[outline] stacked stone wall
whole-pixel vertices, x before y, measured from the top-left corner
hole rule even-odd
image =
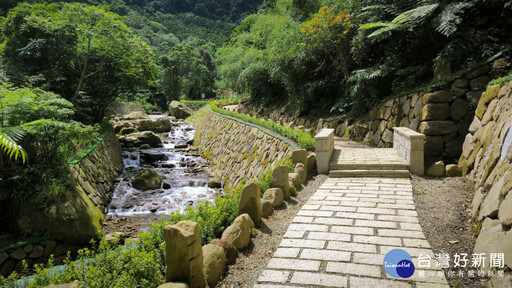
[[[53,255],[54,263],[57,265],[62,265],[67,256],[67,252],[71,251],[71,257],[75,257],[79,249],[84,248],[81,246],[70,244],[60,243],[50,240],[44,240],[13,247],[15,248],[8,249],[0,253],[0,275],[7,277],[14,271],[21,272],[23,269],[22,261],[25,261],[29,268],[36,264],[47,264],[50,255]]]
[[[461,154],[464,140],[474,116],[476,107],[490,80],[506,74],[511,65],[504,56],[488,64],[477,68],[463,75],[451,83],[448,89],[426,93],[412,93],[408,95],[390,100],[377,107],[360,119],[354,119],[344,116],[333,116],[325,118],[310,117],[297,117],[284,113],[280,110],[268,111],[261,109],[251,109],[244,107],[242,112],[260,118],[273,120],[285,126],[303,130],[314,135],[325,127],[335,129],[335,135],[341,137],[348,137],[357,141],[363,141],[373,146],[389,148],[393,146],[393,127],[406,127],[426,135],[425,140],[425,164],[427,168],[436,161],[443,160],[446,164],[455,163]]]
[[[210,163],[209,169],[212,175],[222,178],[226,187],[235,187],[243,179],[258,179],[259,176],[266,173],[271,169],[277,167],[278,162],[289,159],[293,151],[292,147],[280,140],[265,133],[257,128],[223,117],[209,110],[205,110],[205,112],[196,125],[196,132],[194,138],[194,143],[198,148],[200,153],[206,157]]]
[[[480,231],[474,249],[474,253],[505,253],[505,265],[512,267],[512,212],[512,88],[512,82],[501,87],[496,85],[487,87],[486,91],[480,99],[473,121],[465,138],[462,155],[459,161],[459,165],[462,169],[464,174],[469,174],[470,180],[474,183],[475,193],[472,203],[472,217],[479,222]]]
[[[70,191],[71,197],[63,206],[67,208],[65,212],[70,213],[57,219],[51,219],[42,211],[32,209],[29,201],[24,211],[30,211],[20,215],[30,230],[40,234],[48,234],[54,240],[46,240],[18,246],[15,248],[6,250],[0,253],[0,275],[7,276],[13,271],[21,272],[24,259],[30,268],[34,264],[47,263],[50,255],[54,255],[54,264],[62,264],[66,257],[67,251],[71,251],[73,256],[79,248],[88,243],[90,239],[95,238],[101,230],[102,215],[111,199],[111,194],[115,184],[115,179],[123,169],[122,150],[113,129],[103,138],[101,143],[78,163],[70,165],[70,177],[72,177],[74,189]]]
[[[110,202],[115,182],[115,178],[119,176],[123,169],[122,148],[112,128],[100,145],[77,164],[72,164],[70,168],[74,183],[77,191],[83,192],[90,198],[94,205],[104,211]]]

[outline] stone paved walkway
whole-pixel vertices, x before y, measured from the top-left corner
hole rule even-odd
[[[315,193],[294,218],[275,253],[254,287],[260,288],[295,287],[371,287],[375,288],[386,287],[449,287],[444,274],[436,265],[435,257],[419,223],[413,200],[411,181],[407,178],[329,178]],[[410,278],[397,280],[387,275],[383,267],[383,260],[386,253],[394,248],[401,248],[411,254],[417,272]],[[430,268],[419,268],[417,257],[427,255],[431,257]]]

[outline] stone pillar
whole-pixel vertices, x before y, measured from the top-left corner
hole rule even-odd
[[[205,288],[205,281],[203,271],[203,259],[201,241],[198,224],[191,221],[181,221],[173,226],[169,225],[164,228],[164,238],[166,245],[166,282],[177,282],[181,281],[189,283],[191,288]]]
[[[327,174],[329,171],[329,164],[334,148],[334,129],[323,129],[315,136],[316,146],[316,160],[318,172],[320,174]]]
[[[425,135],[405,127],[394,127],[393,148],[405,161],[409,166],[411,173],[418,175],[424,175],[424,143]]]
[[[289,200],[290,198],[288,170],[288,167],[284,166],[280,166],[276,168],[275,168],[273,172],[273,179],[271,185],[272,188],[280,188],[283,192],[284,198],[285,200]]]
[[[304,149],[299,149],[292,152],[292,163],[294,164],[301,163],[305,165],[306,167],[307,163],[307,151]]]
[[[241,214],[247,213],[250,217],[254,223],[255,227],[259,227],[261,219],[260,200],[261,193],[260,190],[260,185],[257,183],[252,183],[243,187],[241,193],[239,205],[238,215],[243,215]]]

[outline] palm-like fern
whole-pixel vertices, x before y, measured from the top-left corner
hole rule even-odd
[[[0,151],[8,155],[9,158],[17,160],[20,156],[24,164],[28,157],[24,149],[17,143],[22,139],[25,134],[24,130],[18,127],[5,127],[0,129]]]
[[[391,36],[392,32],[402,30],[414,30],[414,28],[424,23],[427,18],[435,19],[434,23],[436,31],[447,37],[455,33],[462,22],[462,16],[466,9],[473,7],[476,3],[473,1],[453,2],[443,6],[438,3],[428,4],[422,5],[405,11],[399,14],[390,22],[374,22],[361,25],[361,28],[365,30],[379,28],[367,36],[374,41],[378,42]],[[392,5],[373,5],[363,9],[368,12],[383,11],[381,12],[396,15],[398,8]]]
[[[387,38],[391,35],[393,31],[402,30],[409,30],[415,26],[421,24],[427,17],[431,16],[434,11],[439,7],[439,4],[430,4],[417,7],[413,9],[408,10],[402,13],[397,16],[390,22],[381,22],[369,23],[361,25],[361,29],[370,29],[379,28],[369,35],[368,34],[368,38],[372,39],[377,42],[383,40]]]
[[[459,25],[462,21],[462,17],[461,17],[464,12],[464,10],[473,6],[474,6],[474,2],[470,1],[468,2],[456,2],[446,5],[437,18],[438,25],[437,23],[436,31],[437,31],[447,37],[455,33]]]

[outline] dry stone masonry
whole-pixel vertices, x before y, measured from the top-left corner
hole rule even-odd
[[[499,252],[505,254],[505,265],[512,268],[512,234],[510,230],[512,223],[512,165],[512,82],[501,87],[497,85],[489,86],[480,98],[473,121],[465,138],[462,155],[459,162],[459,166],[464,174],[469,174],[469,178],[474,182],[475,192],[472,204],[472,217],[480,223],[481,229],[474,249],[474,253],[494,253]]]
[[[258,129],[218,115],[209,110],[205,110],[203,117],[196,126],[196,132],[194,138],[194,144],[198,147],[200,152],[210,161],[210,173],[223,179],[225,187],[234,187],[243,179],[257,179],[261,174],[265,174],[270,169],[277,166],[280,161],[287,159],[291,156],[292,148],[287,144],[278,139],[268,135]]]
[[[356,122],[352,119],[344,116],[337,116],[317,119],[299,118],[284,114],[279,110],[270,112],[266,111],[241,107],[244,113],[261,118],[268,118],[285,126],[303,130],[314,135],[324,128],[334,129],[334,136],[346,137],[380,147],[390,148],[393,144],[393,127],[406,127],[426,135],[425,140],[425,164],[427,168],[436,162],[441,160],[446,164],[455,164],[462,151],[461,147],[475,113],[475,108],[479,102],[481,96],[490,80],[505,75],[510,66],[509,60],[502,57],[488,64],[477,68],[457,78],[444,90],[427,93],[423,92],[414,93],[388,101],[373,110],[364,118]]]

